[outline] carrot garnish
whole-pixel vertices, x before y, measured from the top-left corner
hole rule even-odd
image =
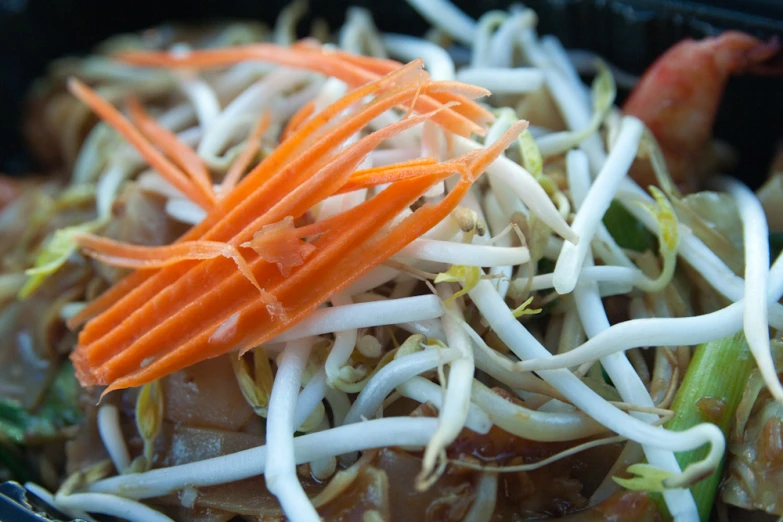
[[[232,208],[204,235],[203,239],[240,243],[250,239],[255,231],[288,215],[298,216],[323,199],[338,190],[364,155],[379,145],[384,139],[424,121],[434,115],[419,115],[403,120],[367,136],[341,153],[335,161],[329,162],[329,156],[319,158],[316,167],[321,166],[323,170],[313,172],[313,168],[302,168],[313,154],[319,150],[327,152],[341,144],[334,141],[334,134],[342,133],[346,139],[372,119],[373,115],[396,103],[396,94],[382,101],[380,109],[374,106],[375,102],[370,102],[365,112],[369,115],[348,115],[345,125],[340,126],[291,162],[288,168],[280,170],[276,176],[245,197]],[[151,298],[162,291],[165,295],[172,314],[180,307],[176,292],[193,292],[193,281],[197,281],[200,292],[206,292],[211,288],[204,285],[201,278],[206,277],[213,280],[231,268],[215,259],[214,264],[197,267],[195,263],[183,263],[175,270],[167,269],[132,289],[96,320],[87,325],[80,334],[80,343],[87,344],[110,332],[112,336],[127,335],[133,338],[130,320],[126,322],[128,309],[141,313],[150,303]],[[167,316],[159,299],[154,320],[164,320]],[[112,349],[121,349],[122,343],[115,338]],[[245,186],[249,174],[236,190]],[[410,94],[414,88],[402,88]],[[189,273],[190,268],[198,268],[194,273]]]
[[[74,241],[82,248],[86,254],[106,264],[125,268],[140,269],[155,269],[173,265],[188,260],[205,260],[223,257],[233,260],[243,276],[259,290],[263,292],[245,260],[237,248],[230,244],[204,240],[183,242],[170,245],[153,247],[127,244],[91,234],[79,233],[73,236]]]
[[[242,204],[246,199],[247,192],[279,174],[281,169],[299,153],[304,150],[313,136],[349,107],[365,97],[376,94],[397,84],[426,78],[426,74],[422,70],[422,60],[414,60],[396,71],[359,87],[306,121],[296,133],[296,138],[284,141],[266,158],[248,173],[240,182],[236,190],[227,194],[219,201],[215,212],[207,215],[206,219],[189,230],[179,241],[184,241],[198,238],[209,231],[220,219],[229,219],[225,212]],[[147,272],[137,272],[125,278],[89,304],[68,322],[70,329],[106,311],[123,299],[138,297],[130,306],[135,307],[141,306],[151,296],[166,285],[169,274],[153,277]],[[101,316],[101,320],[91,323],[92,331],[85,330],[81,333],[88,342],[94,333],[98,337],[121,322],[124,318],[122,313],[115,316],[110,314]],[[258,210],[248,206],[250,212],[257,214]],[[141,297],[140,292],[148,290],[149,294]],[[226,239],[211,236],[210,239]],[[151,276],[155,281],[147,282]]]
[[[289,48],[264,43],[237,47],[231,47],[220,49],[192,51],[186,54],[144,51],[130,51],[122,52],[117,55],[119,59],[131,64],[143,66],[202,68],[231,65],[250,60],[264,61],[317,72],[340,79],[353,88],[377,79],[385,72],[368,70],[365,66],[352,63],[346,58],[345,53],[324,50],[320,47],[301,46]],[[474,102],[470,102],[471,110],[482,115],[481,122],[474,121],[461,113],[464,109],[455,108],[440,114],[434,121],[448,130],[462,136],[474,134],[484,135],[485,129],[480,125],[493,118],[491,114]],[[444,103],[431,96],[422,96],[417,100],[416,111],[431,111]],[[462,103],[469,100],[447,99]],[[395,68],[387,65],[387,73]],[[401,65],[397,62],[389,61],[397,67]]]
[[[401,67],[393,61],[352,63],[344,55],[305,45],[289,48],[263,44],[241,48],[192,52],[183,57],[164,53],[125,53],[123,58],[138,63],[197,67],[233,63],[240,58],[263,60],[317,71],[343,80],[355,89],[320,112],[306,105],[286,127],[286,138],[242,178],[267,123],[258,122],[241,155],[224,179],[224,187],[207,216],[174,244],[163,247],[139,247],[83,234],[78,239],[90,255],[106,262],[139,269],[93,303],[80,318],[95,316],[80,333],[78,346],[72,356],[79,380],[84,384],[107,384],[110,390],[140,384],[239,347],[245,349],[267,340],[296,323],[334,294],[389,257],[448,215],[478,176],[523,130],[524,124],[517,124],[492,146],[441,163],[428,157],[372,169],[355,170],[368,154],[392,136],[429,120],[456,134],[484,131],[466,113],[481,121],[486,111],[471,100],[486,92],[455,82],[431,82],[418,60]],[[137,106],[130,107],[140,131],[91,91],[85,97],[100,116],[125,129],[123,135],[139,148],[146,146],[182,177],[178,181],[195,193],[200,175],[192,154],[160,134],[160,127]],[[387,187],[355,207],[323,221],[296,226],[312,207],[337,194],[383,184]],[[434,185],[454,175],[459,176],[457,186],[435,205],[424,205],[400,221],[398,217]],[[413,110],[398,121],[364,136],[360,133],[381,114],[392,109]],[[151,137],[190,177],[181,172],[145,140]]]
[[[283,276],[288,276],[292,268],[302,265],[307,257],[315,250],[314,246],[299,239],[294,233],[294,217],[288,216],[281,221],[265,226],[253,235],[253,239],[240,246],[251,248],[257,252],[260,258],[269,263],[275,263]]]
[[[260,148],[260,141],[261,137],[269,128],[271,121],[270,113],[266,111],[251,131],[240,153],[229,168],[220,186],[220,195],[224,196],[232,191],[243,174]]]
[[[266,341],[302,319],[332,294],[344,288],[371,268],[379,264],[448,215],[457,205],[478,175],[525,127],[521,122],[511,128],[501,140],[471,160],[472,169],[441,203],[421,207],[380,238],[375,235],[382,225],[390,223],[396,215],[437,181],[436,177],[420,177],[393,184],[370,201],[349,211],[362,216],[361,220],[345,220],[339,229],[330,230],[314,243],[317,250],[287,278],[278,277],[276,284],[267,286],[286,309],[286,320],[282,321],[264,312],[264,306],[244,296],[237,307],[204,313],[219,302],[216,297],[223,292],[208,293],[206,301],[183,310],[189,317],[185,324],[200,326],[185,332],[176,328],[177,321],[171,321],[154,335],[149,335],[98,369],[96,375],[111,383],[109,390],[135,386],[194,363],[196,358],[203,360],[226,352],[238,345],[247,348]],[[176,337],[168,351],[154,344],[154,340],[170,336]],[[233,326],[229,335],[223,326],[227,321]],[[145,365],[138,364],[150,357],[155,357]],[[132,368],[132,372],[122,375],[123,369]],[[150,351],[141,350],[145,343]],[[235,276],[225,283],[237,280]]]
[[[286,140],[309,118],[314,114],[316,108],[316,104],[315,100],[311,100],[299,109],[289,120],[284,128],[280,138],[281,142]]]
[[[184,173],[163,156],[155,147],[151,145],[140,131],[135,127],[115,108],[91,89],[75,78],[71,78],[68,82],[68,87],[71,92],[94,111],[135,147],[145,160],[175,187],[195,203],[206,210],[211,208],[214,201],[205,196]]]

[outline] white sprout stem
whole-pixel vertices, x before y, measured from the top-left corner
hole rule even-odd
[[[623,352],[618,352],[602,358],[601,363],[624,401],[647,407],[655,406],[644,384]],[[579,282],[574,290],[574,299],[577,311],[587,336],[591,338],[611,327],[599,293],[597,283]],[[566,159],[569,185],[576,209],[582,208],[591,184],[587,155],[582,150],[573,150],[568,152]],[[687,521],[698,519],[698,510],[691,491],[684,488],[664,490],[663,494],[667,507],[675,520]],[[673,452],[646,445],[642,447],[650,464],[664,470],[674,473],[680,473],[681,469]],[[635,412],[630,412],[633,416],[645,422],[651,423],[657,420],[657,415]],[[592,254],[587,254],[584,261],[586,268],[593,264]]]
[[[88,134],[82,145],[73,167],[71,185],[79,185],[91,182],[99,174],[98,169],[104,165],[104,149],[111,141],[112,134],[107,125],[103,123],[97,123]]]
[[[509,247],[474,244],[458,243],[446,241],[418,238],[395,254],[394,258],[411,258],[419,260],[437,262],[456,265],[479,266],[493,266],[516,265],[528,262],[530,258],[528,247]]]
[[[268,456],[267,445],[182,465],[113,477],[96,482],[87,487],[91,492],[115,492],[128,498],[141,499],[161,496],[188,486],[197,488],[232,482],[263,474]],[[346,453],[390,446],[425,446],[437,426],[437,420],[432,418],[393,417],[368,421],[303,435],[293,439],[296,465]]]
[[[441,321],[437,318],[432,318],[406,322],[395,324],[400,328],[412,334],[423,334],[429,339],[436,339],[445,342],[445,334],[442,327]],[[353,298],[358,302],[391,302],[396,301],[386,297],[372,293],[356,295]]]
[[[584,266],[578,274],[578,280],[580,284],[584,282],[607,283],[615,283],[623,285],[625,287],[630,286],[639,288],[645,291],[651,282],[647,276],[640,270],[636,268],[629,268],[621,266],[614,266],[602,265],[600,266]],[[517,288],[526,288],[529,283],[531,291],[539,291],[554,288],[554,273],[542,274],[529,278],[522,276],[515,279],[513,284]]]
[[[702,277],[718,292],[731,301],[738,301],[744,298],[744,280],[738,276],[710,249],[697,237],[685,227],[679,226],[679,232],[680,240],[678,254],[699,272]],[[627,210],[649,230],[653,233],[658,234],[658,224],[656,219],[635,202],[640,201],[646,203],[652,203],[653,199],[632,180],[627,178],[623,181],[620,201]],[[783,306],[776,300],[768,301],[770,325],[779,330],[783,330]],[[774,284],[774,278],[771,274],[769,280]]]
[[[320,518],[297,478],[294,452],[294,415],[303,371],[311,349],[311,340],[304,339],[289,343],[284,350],[275,378],[270,397],[266,428],[266,439],[269,450],[265,468],[265,478],[267,489],[277,497],[286,516],[291,520],[319,522]]]
[[[265,76],[258,82],[251,86],[233,100],[213,121],[209,128],[205,130],[203,138],[199,144],[197,152],[209,165],[222,165],[223,160],[216,155],[220,152],[235,134],[240,125],[249,126],[263,108],[269,104],[279,94],[310,77],[310,73],[303,71],[282,68],[278,68]]]
[[[96,204],[97,214],[100,219],[109,219],[112,215],[112,207],[123,183],[130,175],[132,170],[127,162],[122,161],[112,162],[112,163],[101,175],[98,180],[96,186]]]
[[[558,211],[556,207],[541,186],[531,174],[520,165],[501,155],[487,167],[487,173],[496,177],[510,187],[529,209],[558,234],[565,239],[574,243],[579,242],[579,236],[568,225]],[[452,137],[455,154],[463,154],[481,149],[482,145],[472,140],[458,136]]]
[[[744,334],[761,374],[771,393],[778,401],[783,401],[783,388],[778,378],[771,352],[769,336],[769,318],[767,300],[769,272],[769,256],[768,227],[764,210],[758,198],[744,184],[729,178],[718,178],[718,187],[727,192],[736,202],[743,228],[743,236],[745,249]]]
[[[420,403],[430,403],[440,411],[442,412],[444,400],[444,396],[442,388],[435,383],[422,377],[412,377],[397,387],[397,391],[403,396],[414,400]],[[464,426],[469,429],[477,433],[484,434],[488,433],[493,424],[488,415],[479,407],[473,403],[469,403],[468,411],[465,419]]]
[[[556,67],[564,74],[570,85],[575,86],[582,86],[583,84],[579,75],[568,56],[567,52],[558,38],[552,35],[545,35],[540,38],[540,46],[542,50]],[[583,104],[590,104],[590,97],[588,91],[584,88],[573,89],[580,94]]]
[[[130,465],[131,459],[121,430],[120,423],[119,411],[117,407],[111,404],[105,404],[99,408],[97,415],[97,420],[98,430],[103,443],[118,473],[123,473]]]
[[[472,48],[470,68],[477,68],[489,65],[491,58],[491,52],[490,45],[493,34],[503,23],[509,17],[505,11],[493,10],[484,13],[479,19],[477,23],[475,37],[472,43]]]
[[[274,41],[279,45],[287,46],[292,45],[297,39],[296,26],[299,21],[307,12],[308,8],[308,4],[306,0],[294,0],[284,7],[278,16],[274,26]]]
[[[508,223],[493,192],[491,190],[486,192],[484,200],[488,227],[493,236],[503,229],[504,223]],[[494,284],[503,298],[505,298],[511,283],[511,279],[513,274],[513,266],[507,265],[505,266],[495,266],[490,269],[489,273],[500,277],[494,280]],[[506,234],[502,237],[497,239],[495,244],[500,247],[512,247],[512,234]]]
[[[544,75],[539,69],[526,67],[514,68],[485,67],[481,68],[468,68],[462,69],[455,75],[458,81],[475,85],[489,89],[494,94],[520,94],[533,92],[539,90],[544,83]]]
[[[165,205],[165,210],[167,214],[176,220],[186,224],[194,225],[200,223],[206,216],[206,211],[191,201],[186,199],[169,199]]]
[[[550,56],[550,51],[544,48],[537,42],[535,32],[532,28],[527,28],[517,33],[516,37],[528,59],[533,65],[542,69],[545,75],[547,86],[570,131],[578,131],[589,126],[591,118],[591,112],[588,102],[587,89],[580,81],[572,82],[573,75],[564,72],[553,64],[558,58]],[[596,173],[601,169],[606,159],[606,155],[600,138],[594,133],[582,141],[578,147],[587,152],[591,168],[591,172]]]
[[[476,493],[470,509],[463,520],[463,522],[490,522],[495,509],[498,491],[498,477],[497,473],[482,473],[477,482],[475,489]]]
[[[595,422],[583,413],[575,412],[550,412],[526,408],[516,404],[499,395],[476,380],[473,385],[471,398],[483,411],[487,413],[492,423],[509,433],[530,440],[544,442],[553,442],[574,440],[606,432],[605,427]]]
[[[105,493],[77,493],[68,495],[55,495],[54,499],[56,507],[66,510],[76,510],[113,516],[132,522],[174,522],[171,518],[137,501]]]
[[[593,74],[597,72],[596,67],[596,62],[605,59],[592,51],[584,49],[568,49],[566,52],[567,57],[578,74]],[[632,89],[637,83],[640,78],[623,70],[613,64],[607,63],[619,88]]]
[[[315,98],[320,91],[325,82],[325,78],[313,77],[305,86],[282,98],[278,98],[279,101],[275,103],[269,108],[272,117],[272,121],[287,121],[300,109],[307,103]]]
[[[524,31],[534,32],[534,28],[537,22],[537,15],[530,9],[524,9],[514,13],[503,22],[493,36],[490,43],[489,59],[489,63],[494,66],[503,67],[510,67],[512,66],[516,35]]]
[[[424,295],[393,300],[359,303],[327,308],[317,309],[303,320],[269,341],[273,343],[282,342],[346,330],[398,324],[436,318],[441,316],[443,312],[438,297],[431,295]]]
[[[214,88],[221,99],[230,99],[234,97],[246,87],[258,79],[263,75],[269,73],[277,66],[267,63],[250,61],[246,61],[238,64],[231,67],[215,79],[214,84]]]
[[[352,296],[366,292],[378,287],[392,280],[399,275],[399,270],[383,265],[379,265],[374,268],[359,278],[350,285],[342,292],[346,295]]]
[[[369,153],[368,156],[373,166],[377,167],[386,166],[396,163],[411,160],[419,157],[420,151],[418,148],[394,148],[392,149],[385,149],[375,150]]]
[[[358,334],[358,330],[354,328],[335,332],[335,340],[325,362],[325,371],[328,383],[333,386],[336,382],[341,380],[340,371],[348,361],[356,345]],[[331,301],[333,306],[346,306],[354,303],[346,293],[339,293],[332,296]]]
[[[30,482],[26,482],[24,485],[25,489],[52,507],[61,511],[65,514],[76,519],[81,519],[87,522],[94,522],[96,520],[83,511],[65,508],[56,504],[53,494],[40,485]]]
[[[328,403],[332,413],[333,427],[343,426],[346,415],[350,409],[351,404],[346,392],[332,388],[327,388],[325,398]]]
[[[623,121],[617,144],[609,156],[590,189],[581,208],[577,213],[572,224],[572,230],[581,238],[578,244],[565,243],[556,264],[553,279],[555,290],[560,294],[570,293],[575,287],[580,269],[590,246],[590,243],[622,180],[626,175],[635,157],[644,127],[638,119],[627,115]]]
[[[736,333],[741,330],[745,303],[741,300],[720,310],[704,315],[681,318],[658,318],[634,319],[614,325],[572,351],[554,356],[529,357],[524,361],[516,364],[518,369],[532,371],[566,368],[576,366],[593,361],[611,353],[644,346],[682,346],[695,345],[720,339]],[[783,295],[783,254],[776,259],[769,272],[769,286],[767,296],[767,304],[777,302]]]
[[[353,403],[345,419],[345,424],[352,424],[372,417],[381,406],[385,398],[399,385],[411,378],[441,365],[447,364],[459,358],[462,354],[459,350],[451,348],[444,349],[436,348],[429,348],[425,350],[397,358],[382,368],[374,375],[368,381]]]
[[[678,487],[693,482],[696,478],[713,471],[722,457],[725,447],[725,440],[719,428],[710,424],[701,424],[682,432],[673,433],[650,425],[630,416],[608,403],[567,369],[538,372],[540,376],[559,391],[573,404],[601,424],[627,438],[642,443],[673,451],[689,451],[709,442],[710,450],[704,460],[692,464],[679,476],[667,479],[669,487]],[[489,281],[481,280],[468,294],[490,326],[505,344],[521,359],[553,357],[525,328],[514,316]]]
[[[325,396],[328,387],[326,377],[326,373],[323,365],[312,377],[300,393],[297,400],[296,405],[293,424],[297,430],[303,425],[323,400]]]
[[[447,301],[453,296],[454,290],[449,283],[438,284],[438,294],[444,301],[443,306],[447,312],[442,319],[448,346],[460,352],[460,357],[450,364],[447,382],[441,384],[445,386],[443,404],[438,416],[438,428],[425,449],[422,464],[422,477],[430,475],[435,467],[437,461],[447,446],[455,440],[465,425],[471,402],[471,390],[475,369],[470,337],[460,325],[460,321],[464,322],[464,315],[455,300]]]
[[[433,80],[440,81],[452,81],[455,77],[455,67],[451,56],[441,47],[425,40],[407,35],[384,33],[381,38],[383,43],[390,55],[406,61],[410,61],[418,58],[422,59]]]
[[[340,47],[349,51],[355,54],[368,54],[371,56],[386,57],[385,50],[373,22],[372,15],[368,9],[357,7],[349,7],[346,12],[346,23],[340,28],[338,40]]]
[[[461,43],[468,46],[472,45],[476,30],[476,22],[470,17],[459,9],[451,2],[447,0],[407,0],[410,5],[426,20],[433,26],[439,29]]]
[[[204,81],[196,77],[186,77],[180,80],[180,86],[185,95],[194,107],[197,117],[200,126],[205,129],[210,125],[219,114],[221,109],[220,104],[215,93],[210,86]]]

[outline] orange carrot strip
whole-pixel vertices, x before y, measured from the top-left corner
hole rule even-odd
[[[338,194],[349,192],[364,188],[369,188],[375,186],[429,174],[438,174],[442,173],[455,174],[461,170],[454,164],[449,164],[445,163],[436,165],[424,165],[408,167],[387,166],[375,172],[369,173],[359,176],[354,173],[349,180],[338,192]]]
[[[226,195],[219,203],[218,208],[185,234],[179,241],[190,240],[200,237],[222,220],[232,218],[224,215],[227,209],[233,209],[247,200],[247,190],[252,190],[247,186],[257,187],[279,174],[281,170],[306,144],[306,140],[353,103],[367,96],[381,91],[391,85],[408,81],[424,81],[428,76],[421,70],[422,62],[414,61],[386,76],[368,83],[350,92],[345,96],[311,118],[296,133],[296,139],[289,139],[282,143],[266,158],[241,180],[238,189]],[[149,296],[141,296],[141,292],[162,288],[169,275],[152,278],[156,281],[148,281],[149,276],[144,273],[132,274],[90,303],[67,324],[73,329],[79,324],[108,310],[122,300],[139,297],[136,307],[147,300]],[[99,320],[93,321],[81,333],[80,338],[87,342],[111,329],[123,320],[124,312],[117,315],[103,315]],[[252,212],[257,213],[257,209],[251,208]]]
[[[271,123],[271,114],[266,110],[252,130],[245,143],[242,150],[230,167],[223,180],[220,186],[220,193],[223,198],[234,189],[242,174],[247,168],[253,157],[258,151],[260,147],[260,138],[268,129]]]
[[[286,124],[280,138],[281,142],[289,138],[302,124],[305,121],[312,116],[315,111],[316,105],[315,100],[311,100],[299,109],[289,120]]]
[[[260,258],[269,263],[275,263],[283,276],[288,276],[292,268],[302,265],[315,248],[312,244],[302,242],[297,236],[292,215],[288,216],[281,221],[267,225],[255,233],[252,239],[240,246],[251,248],[257,252]]]
[[[118,53],[117,58],[133,65],[176,67],[210,67],[231,65],[249,60],[265,61],[296,68],[302,68],[338,78],[354,87],[373,80],[383,73],[373,72],[349,62],[345,57],[336,52],[306,47],[287,48],[269,44],[254,44],[247,46],[208,50],[192,51],[185,55],[178,55],[174,53],[142,51],[129,51]],[[472,133],[483,135],[486,129],[466,117],[456,108],[443,113],[434,121],[445,128],[459,135],[469,137]],[[442,104],[429,96],[423,96],[417,101],[416,112],[424,112],[433,110]]]
[[[198,307],[189,302],[182,310],[182,315],[197,314],[187,320],[183,317],[155,327],[131,346],[120,352],[110,361],[97,367],[92,374],[100,382],[112,385],[112,390],[123,384],[122,377],[138,371],[141,376],[154,374],[164,368],[168,374],[173,367],[180,368],[193,364],[193,358],[207,358],[229,351],[244,341],[245,333],[254,329],[253,322],[266,324],[269,316],[264,307],[250,299],[247,293],[241,296],[226,289],[207,294]],[[331,240],[318,240],[315,244],[317,250],[304,265],[293,270],[288,278],[278,277],[278,284],[267,287],[286,309],[286,320],[276,322],[289,325],[293,324],[290,306],[279,296],[288,288],[295,287],[302,274],[310,274],[312,270],[305,270],[311,265],[323,266],[331,262],[338,264],[341,257],[359,242],[371,237],[382,224],[390,220],[431,186],[433,180],[420,178],[393,185],[374,198],[376,204],[363,206],[362,219],[353,220],[346,229]],[[228,311],[225,300],[222,307],[213,308],[217,294],[245,297],[238,308],[233,306]],[[73,363],[81,369],[85,367],[83,359],[75,351]],[[230,320],[233,326],[230,331],[220,326]],[[180,346],[176,339],[193,339]],[[148,361],[152,356],[156,359],[142,368],[142,361]],[[236,278],[229,278],[225,284],[236,283]],[[253,313],[243,312],[250,308]],[[214,335],[218,331],[225,335]],[[417,186],[416,190],[411,190],[412,186]],[[168,347],[169,353],[163,354]]]
[[[127,102],[129,111],[133,121],[149,140],[155,143],[188,174],[192,182],[204,198],[210,202],[210,208],[214,203],[216,198],[211,178],[206,168],[196,152],[180,141],[175,134],[162,126],[149,115],[135,97],[130,97]]]
[[[171,163],[156,149],[142,135],[120,112],[91,89],[75,78],[71,78],[68,82],[69,90],[133,145],[146,161],[157,170],[173,185],[190,199],[206,210],[211,207],[211,202],[203,197],[190,180],[175,166]]]
[[[203,300],[198,300],[199,306],[188,305],[168,323],[174,322],[180,326],[174,327],[177,335],[186,333],[183,329],[185,324],[194,325],[197,332],[211,320],[216,327],[221,321],[234,320],[226,314],[231,314],[233,309],[227,307],[225,301],[221,301],[221,306],[217,308],[212,308],[211,301],[218,296],[235,295],[237,291],[242,289],[236,288],[237,279],[234,274],[218,288],[204,296]],[[377,210],[378,197],[387,199],[393,204],[398,205],[391,214],[391,219],[403,208],[443,176],[434,176],[427,180],[420,178],[406,183],[424,183],[418,192],[409,190],[401,195],[390,187],[379,196],[371,202],[367,202],[332,219],[335,227],[343,227],[360,223],[363,227],[371,226],[368,233],[373,234],[372,223],[368,224],[366,217]],[[132,345],[134,350],[141,350],[141,356],[145,359],[151,356],[155,349],[161,347],[157,341],[149,344],[145,341],[151,337],[145,336]],[[358,236],[355,230],[351,230],[346,236],[343,247],[350,248],[357,240]],[[182,315],[192,313],[207,315],[204,317],[187,320]],[[151,336],[153,332],[168,331],[169,326],[163,324],[152,329]],[[124,351],[118,355],[120,360],[132,356]],[[305,228],[317,228],[322,223],[316,223]],[[84,354],[80,352],[78,358],[84,362]],[[308,234],[302,229],[298,229],[299,234]],[[234,291],[225,285],[234,285]],[[209,340],[210,344],[215,342],[214,338]]]
[[[382,141],[395,134],[433,117],[433,113],[415,116],[396,122],[365,137],[347,149],[336,159],[326,167],[297,186],[278,203],[262,213],[241,231],[237,231],[231,243],[236,245],[251,238],[254,232],[289,215],[300,215],[315,204],[336,192],[346,181],[357,164],[362,160],[364,155],[378,146]],[[161,300],[134,301],[130,318],[126,307],[122,315],[120,307],[113,307],[114,312],[124,319],[117,318],[115,326],[100,339],[92,338],[92,343],[84,337],[90,325],[80,334],[79,343],[86,352],[96,354],[90,356],[92,361],[113,356],[136,337],[130,321],[134,316],[145,314],[147,309],[154,308],[154,321],[164,321],[169,317],[168,313],[176,313],[180,308],[188,293],[194,298],[194,288],[201,294],[208,294],[212,287],[202,284],[195,286],[190,282],[208,270],[209,265],[200,265],[193,271],[174,281],[161,292],[166,295],[165,301],[168,305],[163,305]],[[212,273],[208,276],[213,282],[227,274],[225,264],[220,268],[212,264]]]
[[[323,301],[390,256],[437,223],[455,208],[479,173],[476,169],[468,176],[438,205],[422,207],[396,227],[382,239],[356,249],[360,229],[371,236],[380,223],[379,216],[392,220],[402,208],[390,206],[403,200],[406,205],[436,181],[416,179],[394,184],[374,199],[374,205],[355,209],[362,212],[363,220],[350,221],[353,226],[341,231],[330,244],[318,244],[318,254],[308,263],[290,277],[280,280],[280,286],[269,288],[288,307],[285,319],[274,318],[254,303],[247,304],[237,312],[232,309],[229,317],[216,318],[214,314],[203,318],[205,322],[190,320],[186,324],[203,326],[206,321],[212,320],[210,327],[191,330],[197,334],[184,344],[179,344],[165,354],[160,351],[146,367],[127,360],[122,368],[100,367],[91,376],[101,382],[110,383],[110,389],[118,389],[145,383],[204,359],[229,351],[239,342],[251,346],[268,339],[299,321]],[[523,124],[514,127],[494,146],[476,156],[473,165],[477,169],[487,166],[525,128]],[[302,306],[292,306],[286,287],[296,294],[291,297],[302,301]],[[199,307],[189,306],[191,310],[214,310],[207,301]],[[167,337],[164,330],[155,332],[152,338]],[[418,190],[411,190],[410,184],[423,181]],[[230,331],[222,327],[227,321],[232,325]],[[313,267],[316,259],[321,260],[317,267]],[[378,205],[384,197],[386,205]],[[340,260],[339,264],[332,262],[335,257]],[[253,331],[261,333],[252,338]],[[394,189],[402,189],[402,195]],[[214,292],[207,300],[220,292]],[[121,355],[127,357],[130,350]]]
[[[187,260],[205,260],[223,257],[233,260],[242,275],[262,293],[263,291],[255,278],[246,261],[236,247],[226,243],[200,240],[153,247],[129,244],[90,234],[75,234],[74,239],[77,244],[84,249],[88,255],[108,265],[136,269],[152,269],[165,267],[180,263]]]
[[[480,124],[484,124],[494,121],[494,117],[491,112],[480,105],[466,99],[458,94],[438,93],[431,93],[431,97],[443,103],[450,101],[456,101],[461,104],[455,108],[455,111]],[[389,71],[399,67],[399,62],[392,60],[376,58],[353,54],[343,51],[332,51],[332,53],[338,56],[347,62],[354,64],[376,74],[387,74]],[[489,95],[488,92],[481,96]]]

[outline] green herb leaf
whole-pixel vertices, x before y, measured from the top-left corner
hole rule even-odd
[[[32,442],[39,442],[59,436],[63,428],[80,423],[82,419],[82,413],[78,406],[79,385],[74,375],[73,366],[67,361],[62,366],[55,377],[40,406],[34,412],[29,412],[16,402],[8,400],[0,400],[0,435],[11,442],[22,445]]]
[[[639,252],[643,252],[654,248],[654,239],[644,226],[617,201],[613,201],[610,206],[604,217],[603,222],[609,232],[621,248],[632,250]]]

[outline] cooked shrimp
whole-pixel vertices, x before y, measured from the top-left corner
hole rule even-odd
[[[729,31],[718,36],[697,41],[689,39],[681,42],[667,51],[647,70],[623,107],[624,111],[641,119],[653,133],[663,150],[670,173],[677,184],[693,184],[701,156],[709,142],[718,107],[727,81],[730,75],[764,70],[763,64],[781,50],[777,41],[765,42],[738,31]],[[647,185],[654,181],[645,174],[643,179],[636,180]]]

